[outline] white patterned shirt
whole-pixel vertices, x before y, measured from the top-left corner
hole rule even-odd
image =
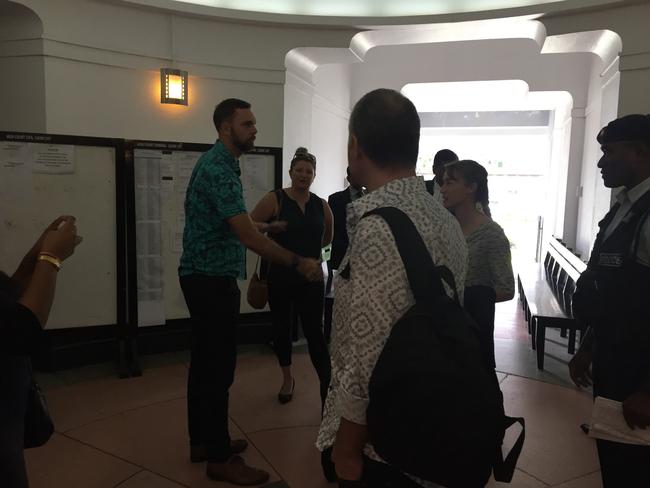
[[[347,225],[350,244],[339,269],[350,267],[349,279],[336,276],[331,356],[332,376],[316,446],[322,451],[334,444],[341,417],[355,423],[365,425],[370,376],[393,326],[415,303],[403,264],[388,224],[379,216],[371,216],[359,221],[365,213],[379,207],[397,207],[410,217],[422,237],[436,265],[446,265],[453,274],[461,300],[467,266],[467,250],[465,238],[456,219],[427,192],[423,179],[415,176],[392,181],[348,205]],[[372,459],[382,461],[369,443],[363,451]],[[421,486],[434,487],[438,485],[414,478]]]

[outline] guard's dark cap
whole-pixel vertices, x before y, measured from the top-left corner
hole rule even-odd
[[[604,144],[613,142],[634,141],[645,141],[650,143],[650,115],[636,114],[632,114],[613,120],[598,133],[597,140],[600,144]]]

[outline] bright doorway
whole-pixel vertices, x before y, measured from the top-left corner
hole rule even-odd
[[[423,128],[421,133],[420,150],[417,172],[429,180],[432,176],[431,168],[434,154],[441,148],[450,148],[462,159],[473,159],[487,168],[490,196],[490,209],[494,220],[502,226],[511,243],[514,264],[534,261],[536,256],[538,227],[538,221],[548,209],[549,193],[549,175],[551,151],[551,140],[549,127],[492,127],[488,128]]]

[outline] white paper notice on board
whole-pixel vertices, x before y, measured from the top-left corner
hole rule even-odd
[[[160,197],[163,202],[168,200],[173,194],[174,190],[174,178],[171,176],[161,176],[160,191]]]
[[[195,166],[201,154],[196,152],[190,152],[180,151],[173,153],[173,158],[178,168],[178,172],[179,176],[183,176],[190,177]]]
[[[71,174],[75,172],[74,151],[74,145],[58,145],[50,144],[30,143],[33,173],[58,174]]]
[[[23,171],[27,168],[27,164],[30,159],[27,143],[4,141],[0,143],[0,170],[11,170],[16,172]]]
[[[166,323],[164,307],[164,302],[161,298],[160,300],[142,300],[138,301],[138,326],[142,327],[162,325]]]
[[[0,143],[0,193],[8,197],[13,197],[23,199],[30,201],[33,191],[31,165],[28,143],[4,141]]]
[[[248,191],[264,191],[267,189],[269,177],[269,171],[272,171],[274,167],[274,157],[270,155],[247,154],[240,158],[241,169],[242,173],[242,181],[244,189]]]

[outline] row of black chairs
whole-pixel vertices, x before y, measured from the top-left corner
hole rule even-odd
[[[545,353],[546,329],[550,327],[560,329],[562,337],[568,337],[567,349],[570,354],[575,353],[575,346],[578,332],[582,338],[582,327],[575,318],[573,306],[573,296],[578,278],[586,266],[576,255],[559,240],[552,238],[547,243],[547,250],[543,264],[522,270],[518,274],[519,297],[528,323],[532,349],[536,350],[538,369],[543,370]]]
[[[575,318],[573,307],[573,294],[576,289],[576,281],[554,256],[550,251],[547,251],[544,263],[544,267],[546,274],[547,281],[551,287],[554,295],[558,301],[562,310],[571,319]],[[572,344],[569,344],[569,349],[572,354],[573,352],[571,349]],[[561,334],[564,338],[565,333]]]

